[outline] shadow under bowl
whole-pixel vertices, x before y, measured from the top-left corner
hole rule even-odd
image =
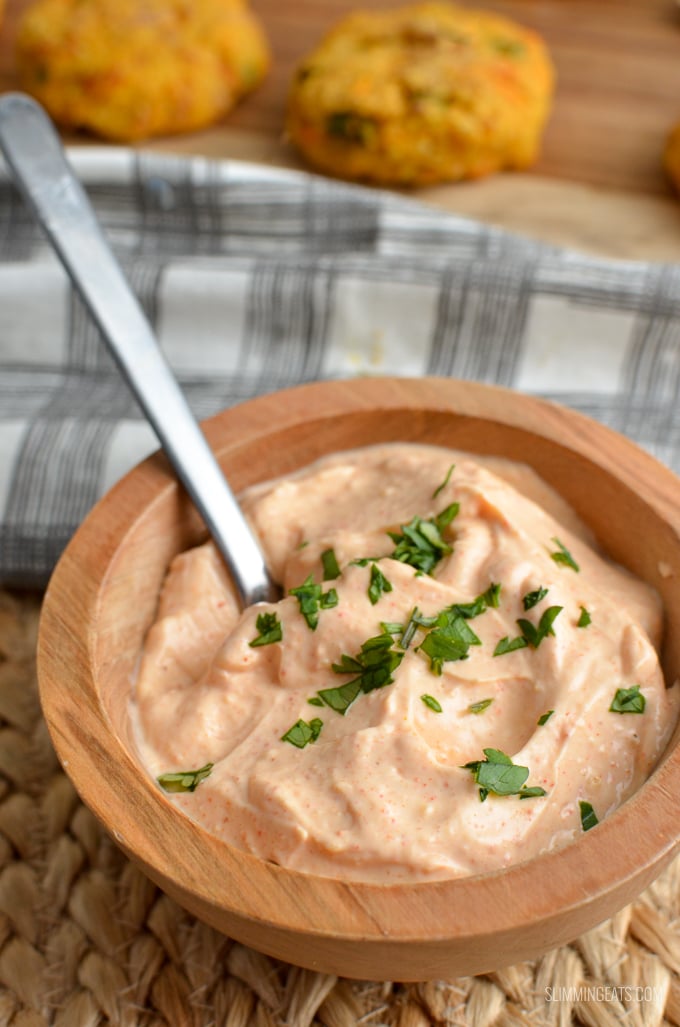
[[[173,555],[205,539],[205,529],[160,453],[140,464],[100,501],[75,535],[55,571],[45,597],[39,637],[38,670],[43,709],[59,758],[82,798],[121,847],[171,897],[208,924],[271,956],[313,969],[361,979],[413,981],[487,972],[519,960],[531,959],[595,926],[636,897],[677,853],[680,828],[680,750],[678,729],[655,771],[641,789],[602,823],[565,848],[494,873],[433,883],[380,885],[348,883],[287,870],[229,846],[180,813],[141,767],[136,756],[127,704],[143,639],[153,619],[162,580]],[[503,389],[447,379],[380,378],[318,383],[266,396],[224,411],[203,426],[234,491],[301,467],[327,453],[384,441],[429,443],[526,462],[563,495],[592,529],[608,554],[659,590],[665,606],[665,638],[662,660],[667,683],[672,684],[680,673],[680,479],[625,438],[572,411]]]

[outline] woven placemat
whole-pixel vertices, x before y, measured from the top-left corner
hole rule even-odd
[[[624,1023],[641,1027],[680,1023],[680,860],[675,862],[637,902],[588,934],[533,963],[521,963],[490,975],[417,985],[353,982],[304,970],[269,959],[217,933],[180,909],[125,858],[82,804],[56,760],[40,710],[35,677],[35,645],[41,597],[0,592],[0,1025],[10,1027],[259,1027],[313,1027],[471,1025],[482,1027],[559,1027],[573,1022],[602,1027]]]

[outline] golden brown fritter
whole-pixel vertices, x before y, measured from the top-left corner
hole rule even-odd
[[[88,130],[109,139],[125,141],[194,130],[220,120],[244,94],[260,82],[269,67],[269,48],[260,25],[243,0],[39,0],[25,12],[17,36],[17,61],[22,87],[37,98],[61,126]]]
[[[478,10],[469,10],[443,2],[428,2],[393,10],[356,12],[343,20],[298,67],[290,91],[287,126],[290,139],[315,168],[337,176],[386,184],[416,185],[481,176],[505,168],[525,168],[535,160],[553,94],[554,70],[546,47],[539,35],[496,14]]]
[[[680,122],[673,127],[667,139],[663,159],[664,167],[676,190],[680,193]]]

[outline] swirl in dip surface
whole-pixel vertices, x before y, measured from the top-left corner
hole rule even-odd
[[[142,760],[153,777],[184,773],[180,789],[198,781],[189,772],[212,765],[194,789],[171,796],[183,811],[231,844],[300,872],[378,883],[431,880],[490,871],[565,844],[609,814],[648,777],[670,737],[678,713],[679,687],[666,689],[656,653],[662,617],[659,599],[649,587],[596,553],[585,529],[561,498],[524,466],[413,444],[389,444],[333,455],[288,478],[249,490],[241,501],[262,542],[272,571],[285,598],[239,612],[226,572],[211,542],[178,556],[170,568],[142,657],[132,708]]]

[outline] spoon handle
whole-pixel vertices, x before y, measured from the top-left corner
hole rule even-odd
[[[244,605],[275,597],[275,589],[269,577],[262,552],[165,359],[144,314],[106,240],[84,190],[67,161],[59,137],[43,109],[29,97],[17,92],[0,97],[0,147],[15,179],[104,338],[182,482],[202,516],[229,569]]]

